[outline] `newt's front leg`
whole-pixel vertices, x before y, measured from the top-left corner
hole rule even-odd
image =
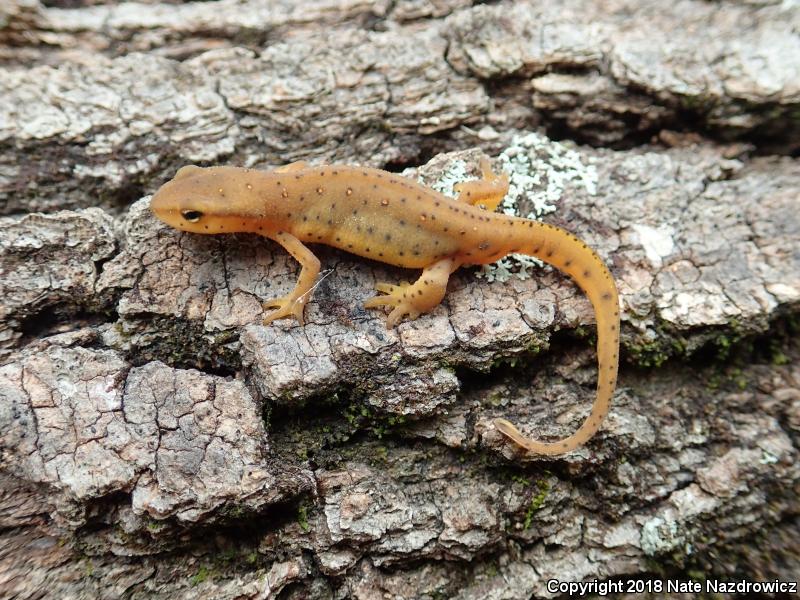
[[[265,317],[263,323],[268,324],[274,320],[291,317],[295,317],[300,324],[304,324],[304,309],[311,296],[311,292],[320,270],[320,262],[312,252],[296,238],[287,232],[279,232],[269,237],[285,248],[301,265],[301,271],[294,289],[288,295],[267,301],[262,304],[263,308],[278,308]]]
[[[413,284],[406,283],[398,285],[394,285],[386,283],[378,283],[375,288],[386,295],[373,297],[365,302],[364,307],[369,308],[384,306],[394,307],[387,320],[387,328],[393,328],[404,316],[408,316],[411,320],[416,319],[420,314],[428,312],[437,306],[444,296],[449,276],[460,265],[453,259],[442,259],[425,268],[419,279]]]

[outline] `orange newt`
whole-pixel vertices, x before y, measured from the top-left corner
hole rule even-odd
[[[493,174],[487,161],[482,161],[483,180],[460,183],[455,200],[404,177],[372,168],[339,165],[311,166],[300,161],[269,172],[233,167],[184,167],[152,197],[151,208],[158,218],[179,230],[206,234],[252,232],[270,238],[284,247],[302,266],[295,288],[288,295],[265,302],[263,308],[274,308],[263,323],[292,316],[302,325],[304,310],[319,272],[320,262],[304,243],[322,243],[365,257],[400,267],[422,269],[422,275],[412,284],[377,283],[379,294],[366,302],[366,308],[390,306],[387,325],[390,329],[404,317],[414,319],[436,307],[443,299],[450,274],[464,264],[488,264],[514,252],[539,258],[570,276],[588,296],[595,310],[598,330],[597,349],[599,371],[597,393],[590,415],[574,434],[557,442],[539,442],[526,437],[506,419],[494,419],[494,425],[507,439],[528,452],[551,455],[568,452],[585,443],[599,428],[608,411],[618,372],[619,314],[617,289],[611,274],[597,254],[575,236],[553,225],[493,212],[508,189],[508,177]]]

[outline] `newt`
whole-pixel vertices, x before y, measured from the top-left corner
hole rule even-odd
[[[265,302],[263,307],[275,309],[264,318],[264,324],[283,318],[293,318],[303,325],[304,313],[320,269],[320,262],[305,243],[321,243],[402,268],[422,269],[422,275],[413,283],[375,285],[381,294],[366,301],[365,308],[390,307],[386,327],[391,328],[404,318],[414,319],[436,307],[443,299],[450,274],[461,266],[487,264],[515,252],[539,258],[571,277],[589,298],[596,314],[597,334],[598,379],[596,396],[590,414],[574,434],[557,442],[541,442],[526,437],[510,422],[501,418],[493,420],[495,428],[521,450],[546,455],[564,454],[583,444],[596,433],[608,412],[617,377],[620,321],[617,289],[609,269],[592,249],[568,231],[546,223],[493,212],[508,190],[508,176],[494,174],[487,160],[481,162],[483,179],[456,185],[457,199],[450,198],[413,180],[374,168],[338,165],[311,166],[301,161],[268,172],[228,166],[210,167],[185,166],[151,198],[151,209],[158,218],[178,230],[202,234],[251,232],[276,241],[302,265],[296,285],[288,295]]]

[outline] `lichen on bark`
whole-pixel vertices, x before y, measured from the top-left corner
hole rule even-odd
[[[534,2],[473,3],[462,0],[297,3],[279,0],[224,0],[179,4],[10,0],[0,7],[0,308],[0,596],[219,598],[549,598],[547,580],[586,581],[641,577],[787,579],[798,573],[798,507],[800,238],[798,138],[797,7],[786,3]],[[591,305],[564,276],[526,262],[454,273],[444,302],[429,314],[388,331],[384,313],[362,309],[376,281],[401,281],[409,273],[320,246],[323,271],[303,327],[284,321],[264,327],[262,301],[290,290],[298,267],[277,245],[252,235],[194,236],[173,231],[150,215],[148,195],[185,163],[226,163],[265,168],[297,160],[354,162],[387,168],[447,190],[457,178],[478,176],[482,156],[512,173],[511,209],[565,227],[594,247],[613,272],[621,294],[623,364],[612,410],[600,433],[578,451],[548,460],[518,456],[491,425],[495,416],[509,417],[531,436],[557,439],[574,431],[589,410],[595,378]]]

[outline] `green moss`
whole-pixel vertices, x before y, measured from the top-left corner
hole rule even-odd
[[[677,337],[671,341],[671,347],[674,355],[685,355],[687,352],[687,346],[686,342],[683,338]]]
[[[216,556],[217,560],[225,563],[229,563],[233,561],[233,560],[237,558],[237,552],[234,548],[230,548],[222,551]]]
[[[538,510],[542,506],[550,491],[550,485],[548,481],[544,479],[537,480],[538,493],[534,497],[531,503],[531,507],[534,511]]]
[[[533,481],[531,477],[511,472],[507,473],[505,477],[507,482],[510,480],[513,484],[521,486],[525,495],[530,495],[530,499],[527,504],[527,508],[522,523],[523,530],[529,529],[536,513],[544,504],[552,488],[550,481],[552,474],[550,471],[544,471],[543,476]]]
[[[357,415],[358,414],[350,410],[350,407],[344,411],[344,416],[347,422],[351,427],[356,428],[358,424],[359,420]]]
[[[345,419],[350,427],[353,434],[356,431],[365,429],[369,431],[379,440],[392,432],[392,430],[405,424],[407,418],[403,415],[385,414],[374,412],[368,405],[354,402],[349,404],[344,410]]]
[[[502,354],[494,358],[489,365],[487,370],[490,372],[495,369],[503,367],[515,368],[518,364],[522,364],[545,351],[549,348],[549,343],[543,342],[541,338],[537,336],[526,342],[524,347],[521,351],[506,355]]]
[[[689,578],[695,581],[705,582],[706,577],[705,572],[695,569],[689,569],[686,573]]]
[[[489,395],[488,400],[488,404],[493,407],[498,407],[502,405],[503,399],[503,394],[498,391],[494,391]]]
[[[680,97],[681,106],[686,110],[697,113],[705,113],[711,110],[716,103],[714,99],[706,95],[700,94],[689,96],[689,95]]]
[[[596,330],[582,325],[578,325],[573,331],[573,334],[578,338],[588,340],[593,343],[596,343]]]
[[[521,485],[526,488],[532,484],[529,478],[523,476],[518,474],[511,475],[511,482]]]
[[[525,344],[524,353],[529,356],[535,356],[539,354],[543,351],[549,349],[549,344],[547,341],[543,341],[540,337],[537,336],[532,338]]]
[[[727,362],[739,362],[744,361],[749,364],[754,355],[756,334],[764,332],[768,327],[761,329],[756,325],[750,325],[748,330],[738,319],[732,319],[721,333],[712,340],[715,360],[720,363]]]
[[[550,491],[550,483],[545,479],[543,478],[536,481],[537,493],[532,498],[526,513],[523,525],[523,529],[528,530],[535,514],[543,505]]]
[[[151,532],[157,532],[163,529],[164,524],[158,521],[152,519],[148,519],[146,525],[147,530]]]
[[[790,360],[782,351],[778,350],[772,354],[772,364],[776,366],[780,366],[788,364]]]
[[[722,361],[726,360],[729,357],[731,348],[735,341],[727,335],[720,335],[714,342],[716,349],[716,356],[717,360]]]
[[[730,375],[732,382],[735,386],[741,390],[747,389],[748,384],[748,380],[741,368],[733,368]]]
[[[705,374],[706,388],[712,391],[723,389],[730,389],[735,388],[742,391],[748,388],[750,381],[747,377],[744,370],[738,366],[722,365],[719,371],[709,373]]]
[[[380,440],[389,433],[389,428],[384,421],[376,418],[371,420],[367,428],[372,434],[376,439]]]
[[[710,391],[714,391],[719,389],[723,380],[722,374],[716,373],[711,373],[706,379],[706,388],[710,390]]]
[[[497,358],[493,360],[490,366],[490,369],[495,369],[503,366],[507,366],[511,368],[515,368],[519,359],[518,355],[514,355],[512,356],[502,356]]]
[[[233,520],[239,520],[245,517],[249,512],[246,508],[241,505],[234,504],[232,505],[228,505],[221,509],[221,514],[227,518]]]
[[[157,360],[178,368],[220,369],[236,371],[242,367],[239,353],[231,348],[232,343],[238,340],[238,331],[233,329],[211,333],[204,330],[201,322],[183,319],[165,318],[157,318],[145,321],[127,321],[118,325],[117,331],[122,339],[138,338],[139,345],[132,345],[129,350],[130,359],[136,364]]]
[[[648,336],[642,336],[625,339],[624,344],[629,361],[640,368],[659,368],[672,357],[687,357],[691,352],[690,345],[680,332],[667,322],[658,321]]]
[[[657,368],[661,366],[670,358],[671,354],[670,349],[671,345],[667,340],[661,339],[657,339],[649,342],[632,343],[626,344],[626,349],[629,356],[633,363],[640,367],[647,368]]]
[[[768,342],[768,346],[769,360],[772,365],[778,366],[787,365],[790,361],[789,357],[784,352],[784,347],[780,339],[775,337],[771,337]]]
[[[309,507],[305,502],[301,502],[298,507],[297,517],[297,521],[299,525],[304,532],[309,532],[311,527],[309,523],[308,516]]]
[[[197,573],[190,578],[190,583],[192,586],[196,586],[205,581],[210,577],[210,570],[207,566],[203,565],[199,568]]]
[[[640,344],[640,348],[635,348],[637,344],[631,344],[629,348],[634,348],[633,352],[637,352],[641,361],[639,366],[648,366],[659,367],[668,360],[674,358],[688,358],[697,348],[691,346],[691,341],[686,339],[681,333],[668,326],[659,326],[657,330],[657,340]]]

